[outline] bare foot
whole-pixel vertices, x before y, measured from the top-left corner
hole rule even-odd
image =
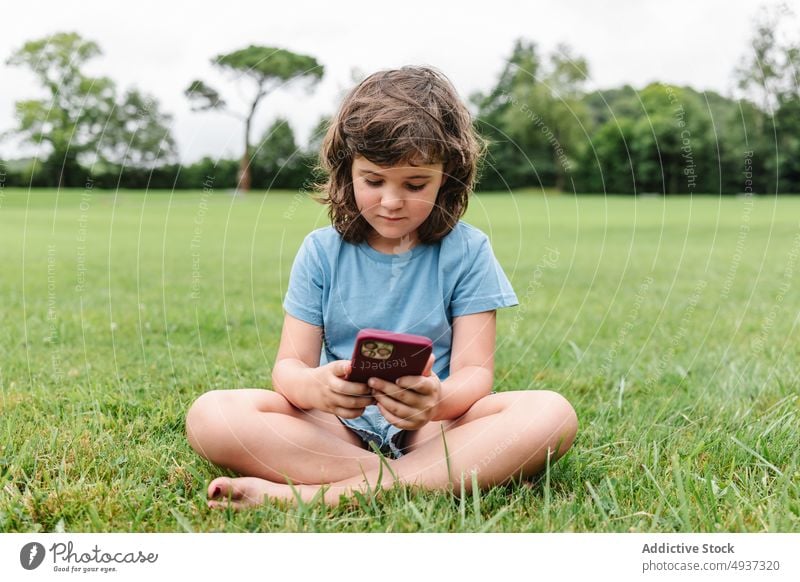
[[[263,506],[266,498],[296,501],[295,494],[289,486],[254,477],[243,477],[237,478],[219,477],[210,483],[208,489],[208,506],[212,508],[222,508],[243,509],[248,507]]]

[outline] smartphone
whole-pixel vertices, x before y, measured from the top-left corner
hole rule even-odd
[[[393,382],[404,376],[419,376],[424,372],[432,350],[432,340],[424,336],[398,333],[374,329],[362,329],[357,336],[352,359],[352,368],[347,380],[353,382],[366,383],[369,378],[374,377]]]

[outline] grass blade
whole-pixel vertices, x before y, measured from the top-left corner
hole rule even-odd
[[[480,522],[481,517],[480,502],[481,491],[478,485],[477,471],[472,471],[471,476],[472,493],[473,503],[473,516],[475,527],[477,527]]]
[[[182,529],[187,533],[196,533],[192,527],[187,518],[176,509],[174,508],[170,508],[170,512],[176,520]]]
[[[510,506],[504,507],[483,524],[477,533],[485,533],[489,531],[498,521],[510,511]]]
[[[681,520],[681,527],[682,531],[691,531],[691,517],[680,463],[680,457],[675,453],[672,457],[673,478],[675,482],[678,497]]]
[[[544,516],[544,523],[545,531],[550,531],[550,505],[551,501],[550,496],[550,465],[551,451],[548,447],[546,461],[544,496],[544,508],[543,512]]]
[[[783,473],[780,469],[770,462],[757,452],[751,448],[747,446],[731,435],[731,438],[735,443],[758,459],[767,467],[771,469],[780,476],[783,476]]]
[[[604,519],[608,521],[609,517],[603,506],[601,501],[599,497],[589,481],[585,481],[585,485],[587,488],[593,501],[600,511]]]
[[[466,524],[466,506],[465,485],[464,474],[462,470],[460,481],[460,497],[459,506],[460,526],[460,530],[464,531]]]

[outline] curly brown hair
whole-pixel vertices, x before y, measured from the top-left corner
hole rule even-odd
[[[450,232],[467,209],[469,195],[473,190],[478,163],[485,150],[485,145],[474,129],[471,116],[450,82],[441,72],[429,67],[406,66],[399,69],[379,71],[367,77],[348,94],[328,128],[321,147],[320,168],[327,176],[327,181],[319,185],[317,199],[328,206],[331,223],[346,241],[356,243],[364,242],[373,230],[357,209],[353,185],[352,168],[354,157],[361,156],[380,166],[414,165],[442,163],[444,176],[433,210],[417,232],[420,243],[436,243]]]

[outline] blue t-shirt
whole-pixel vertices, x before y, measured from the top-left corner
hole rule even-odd
[[[332,226],[315,230],[305,238],[295,258],[284,303],[286,312],[298,319],[323,328],[324,336],[320,365],[336,360],[350,360],[358,331],[366,327],[426,336],[434,340],[434,372],[443,380],[449,375],[453,318],[515,305],[518,301],[509,281],[493,254],[488,237],[481,230],[460,221],[449,234],[436,244],[419,244],[403,254],[386,254],[375,250],[366,242],[355,244],[345,242]]]

